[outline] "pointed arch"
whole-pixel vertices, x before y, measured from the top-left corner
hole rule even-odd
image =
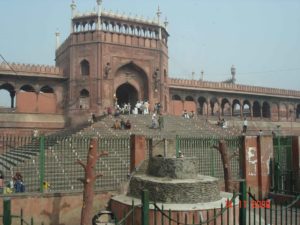
[[[238,99],[234,99],[232,103],[232,115],[235,116],[240,117],[241,115],[241,104],[239,100]]]
[[[128,61],[128,62],[123,64],[119,66],[115,73],[114,80],[114,92],[121,85],[125,83],[128,83],[134,87],[138,94],[138,99],[141,100],[146,101],[144,100],[149,100],[149,85],[148,78],[147,74],[143,68],[136,63],[132,61]]]
[[[82,89],[80,92],[80,96],[81,98],[85,98],[89,97],[89,91],[85,89]]]
[[[278,121],[279,119],[279,104],[276,102],[272,102],[271,105],[271,117],[273,121]]]
[[[208,106],[206,98],[202,96],[200,96],[197,101],[198,101],[199,106],[198,110],[198,114],[201,115],[207,115],[207,110]]]
[[[261,116],[261,107],[259,102],[258,101],[254,101],[253,104],[252,109],[253,113],[253,117],[260,118]]]
[[[25,85],[24,85],[20,87],[20,91],[25,92],[35,92],[35,89],[33,88],[34,87],[28,84],[27,84]]]
[[[287,104],[283,103],[280,103],[279,106],[279,111],[280,119],[284,119],[283,120],[287,119],[288,108]]]
[[[194,100],[192,96],[186,96],[185,101],[194,101]]]
[[[300,117],[300,104],[297,104],[296,109],[296,119],[299,119]]]
[[[221,115],[224,116],[229,116],[231,115],[231,111],[230,106],[231,108],[229,100],[227,98],[223,98],[221,102]]]
[[[242,108],[243,116],[244,117],[251,117],[251,105],[249,101],[248,100],[244,100],[243,105],[243,110]]]
[[[172,100],[181,100],[181,97],[178,95],[173,95],[172,98]]]
[[[81,71],[81,75],[86,76],[90,75],[90,66],[89,62],[85,59],[80,62],[80,66],[81,70],[79,71]]]
[[[269,103],[265,101],[264,103],[263,101],[262,108],[262,117],[265,118],[271,118],[271,114],[270,105]]]
[[[79,108],[82,109],[89,109],[90,107],[90,94],[88,90],[86,89],[82,89],[80,92],[79,104]]]
[[[5,83],[1,85],[0,86],[0,107],[7,108],[14,108],[15,106],[15,87],[9,83]]]
[[[219,116],[219,112],[220,114],[219,110],[220,106],[219,108],[219,103],[216,97],[212,97],[210,100],[211,115],[214,116]]]
[[[122,107],[126,104],[130,103],[130,105],[134,107],[136,104],[138,100],[138,93],[134,86],[133,86],[129,83],[124,83],[117,88],[115,94],[116,92],[117,104]]]
[[[44,86],[40,89],[40,92],[45,93],[54,93],[54,92],[53,88],[48,85]]]

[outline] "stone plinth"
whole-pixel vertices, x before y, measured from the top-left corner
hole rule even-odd
[[[149,160],[148,173],[149,175],[157,177],[167,177],[175,179],[189,179],[196,178],[197,176],[196,169],[197,159],[195,158],[170,158],[158,157],[154,157]]]
[[[142,190],[145,189],[149,191],[149,197],[151,201],[166,203],[197,203],[217,201],[220,199],[220,195],[218,183],[218,179],[212,177],[200,175],[196,173],[197,158],[174,158],[154,157],[149,160],[147,174],[135,174],[130,181],[128,195],[134,197],[139,198]]]
[[[218,179],[211,177],[199,175],[192,179],[176,179],[156,177],[140,174],[133,177],[130,182],[129,191],[128,195],[134,197],[139,198],[141,194],[141,190],[145,189],[149,190],[149,200],[166,203],[196,203],[216,201],[220,199],[220,193],[218,185]]]
[[[212,202],[200,203],[187,203],[183,204],[169,203],[164,203],[164,204],[157,202],[157,206],[161,209],[163,208],[166,215],[168,215],[175,220],[171,222],[172,225],[177,225],[177,219],[180,224],[199,224],[204,221],[211,219],[215,213],[219,214],[221,210],[221,205],[226,206],[227,199],[231,199],[233,194],[221,192],[220,195],[221,195],[220,200]],[[129,196],[120,195],[112,197],[111,202],[111,208],[118,221],[124,217],[124,212],[128,212],[132,209],[132,205],[136,206],[134,213],[134,224],[141,225],[141,209],[140,207],[141,203],[140,198],[133,198]],[[224,221],[229,221],[228,225],[229,224],[238,224],[239,212],[239,206],[238,197],[232,204],[235,209],[231,208],[228,212],[224,212],[222,217],[219,215],[215,222],[212,220],[209,224],[215,224],[219,225],[224,223]],[[158,211],[154,209],[153,204],[149,204],[149,224],[158,224],[156,225],[171,224],[170,222],[165,216],[163,222]],[[124,220],[125,225],[132,225],[132,218],[130,215],[125,222]],[[209,218],[206,216],[209,215]]]

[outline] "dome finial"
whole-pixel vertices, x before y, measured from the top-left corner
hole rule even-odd
[[[160,10],[159,4],[158,6],[157,13],[156,13],[158,21],[160,20],[160,17],[162,13]]]

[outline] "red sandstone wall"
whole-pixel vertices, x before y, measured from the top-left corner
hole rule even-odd
[[[30,113],[38,111],[37,110],[37,96],[35,93],[31,92],[19,92],[16,97],[16,104],[17,112],[26,112]]]
[[[172,114],[175,115],[182,115],[183,108],[184,106],[183,107],[183,102],[180,100],[171,100],[171,108],[170,106]]]
[[[132,135],[130,138],[130,152],[131,150],[130,159],[130,172],[136,171],[134,170],[141,165],[141,164],[147,157],[146,158],[147,152],[146,141],[144,136],[138,135]]]
[[[251,187],[251,192],[256,194],[259,198],[263,198],[269,193],[270,189],[271,182],[270,171],[270,161],[273,157],[273,140],[272,136],[260,136],[259,138],[255,136],[249,136],[245,137],[244,148],[245,159],[244,174],[248,187]]]
[[[193,111],[196,112],[196,106],[195,102],[191,101],[184,101],[184,105],[183,103],[184,106],[183,106],[186,111],[189,112]]]
[[[258,194],[258,170],[257,166],[258,162],[257,149],[258,148],[257,141],[257,137],[255,136],[247,136],[249,137],[245,137],[244,150],[245,150],[244,155],[245,153],[245,164],[244,173],[247,184],[247,186],[250,186],[252,191]]]
[[[56,113],[56,98],[54,94],[52,93],[43,93],[38,95],[38,104],[37,102],[38,108],[38,112],[41,113]]]
[[[80,219],[82,203],[82,193],[75,193],[74,195],[66,194],[50,194],[40,195],[40,194],[29,196],[21,195],[11,196],[12,215],[20,215],[21,208],[23,209],[24,217],[26,221],[30,223],[30,218],[33,217],[34,219],[34,224],[42,224],[40,223],[57,225],[61,224],[66,225],[71,225],[80,224]],[[95,214],[106,207],[111,196],[111,193],[103,193],[95,195],[94,201],[93,214]],[[18,219],[13,219],[12,225],[19,225],[20,223]],[[3,198],[1,198],[0,203],[0,211],[2,214],[3,208]]]
[[[171,214],[171,218],[175,220],[170,223],[169,222],[168,218],[164,217],[163,222],[161,214],[157,210],[156,212],[152,209],[150,209],[149,216],[149,225],[155,225],[153,224],[159,225],[166,224],[177,225],[176,221],[178,217],[180,222],[183,224],[185,223],[185,216],[187,219],[187,224],[200,223],[200,214],[203,222],[207,220],[207,215],[206,210],[200,211],[202,210],[178,211],[173,211]],[[123,204],[112,199],[111,206],[112,210],[117,217],[118,221],[123,218],[125,213],[129,212],[132,206]],[[237,204],[235,207],[235,218],[233,212],[233,208],[230,209],[229,218],[229,224],[234,224],[234,218],[235,220],[235,224],[238,224],[239,212]],[[136,207],[134,213],[134,224],[141,225],[141,207]],[[221,217],[218,217],[215,224],[213,219],[209,224],[212,225],[214,224],[219,225],[221,224]],[[210,209],[208,216],[209,218],[213,218],[214,214],[214,209]],[[131,225],[132,219],[130,215],[124,224]],[[227,221],[227,212],[223,214],[223,221]],[[163,212],[168,215],[169,215],[168,209]],[[216,212],[217,214],[221,211],[217,209]],[[156,217],[156,223],[154,222]]]
[[[272,136],[260,136],[259,140],[260,152],[260,159],[258,171],[261,177],[261,181],[259,181],[259,185],[261,188],[261,197],[264,198],[268,193],[270,189],[271,182],[270,171],[270,161],[273,157],[273,140]]]

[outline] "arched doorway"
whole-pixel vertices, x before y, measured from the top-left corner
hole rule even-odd
[[[89,109],[90,107],[90,94],[88,90],[84,89],[83,88],[80,92],[79,107],[81,109]]]
[[[133,86],[129,83],[124,83],[117,88],[116,93],[117,101],[118,105],[122,107],[125,103],[126,104],[130,103],[131,106],[134,106],[138,100],[138,93],[134,86]]]
[[[114,88],[117,99],[118,104],[119,104],[121,108],[123,104],[129,102],[133,107],[138,100],[143,101],[152,101],[149,98],[148,79],[147,75],[143,69],[132,62],[129,63],[124,65],[119,68],[116,72],[114,79]]]

